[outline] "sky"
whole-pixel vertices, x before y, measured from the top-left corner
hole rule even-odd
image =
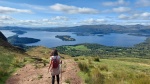
[[[32,27],[68,27],[72,26],[89,25],[112,24],[123,25],[132,25],[139,24],[146,25],[150,25],[150,0],[0,0],[0,26],[11,26]]]

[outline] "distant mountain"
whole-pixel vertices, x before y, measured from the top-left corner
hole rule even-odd
[[[83,26],[68,27],[51,28],[44,29],[42,30],[53,32],[78,32],[87,33],[96,34],[100,34],[115,33],[143,33],[141,34],[145,33],[148,34],[150,33],[146,31],[149,30],[150,30],[150,26],[138,25],[123,25],[125,26],[121,25],[81,25]]]
[[[115,33],[144,33],[149,34],[150,28],[150,26],[140,25],[141,24],[133,25],[108,25],[105,24],[101,25],[84,25],[80,26],[68,27],[59,27],[53,28],[49,27],[45,28],[47,27],[43,28],[45,27],[37,28],[33,28],[17,27],[18,26],[14,27],[8,26],[4,27],[0,27],[0,29],[11,30],[35,30],[42,31],[57,32],[81,32],[94,34],[98,34],[102,33],[100,34]]]
[[[15,26],[6,26],[4,27],[0,27],[0,30],[32,30],[32,28],[21,27]]]

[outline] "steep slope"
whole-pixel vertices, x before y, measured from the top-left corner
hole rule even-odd
[[[11,51],[24,53],[26,51],[21,48],[13,46],[9,43],[7,39],[1,31],[0,32],[0,47],[3,47],[10,50]]]
[[[7,43],[7,39],[2,33],[1,31],[0,33],[0,84],[5,84],[5,82],[11,74],[16,69],[24,66],[24,58],[27,57],[27,54],[23,53],[26,52],[22,49],[17,47],[12,46],[8,41]]]
[[[7,39],[0,30],[0,39],[5,40],[3,41],[7,41]]]
[[[9,78],[6,82],[6,84],[51,84],[51,74],[47,72],[48,66],[47,64],[44,68],[43,64],[41,67],[40,64],[37,64],[38,68],[37,68],[32,64],[27,64],[27,65],[16,72],[16,74],[15,74]],[[79,69],[77,63],[72,59],[64,59],[63,62],[62,74],[60,74],[60,84],[83,84],[81,79],[78,75]]]
[[[6,81],[6,84],[50,84],[51,82],[51,75],[49,72],[48,74],[49,59],[50,56],[49,55],[51,51],[51,49],[45,47],[39,46],[40,47],[36,47],[29,49],[26,53],[28,54],[34,59],[33,62],[26,65],[22,68],[18,70]],[[78,75],[79,69],[77,63],[69,56],[61,54],[59,54],[62,58],[63,63],[62,64],[62,69],[61,67],[62,74],[60,76],[60,80],[61,84],[67,84],[65,83],[69,84],[67,83],[74,84],[83,84],[81,79]],[[45,66],[44,64],[46,62]],[[45,60],[45,62],[43,61]]]

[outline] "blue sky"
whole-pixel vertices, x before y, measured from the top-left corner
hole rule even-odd
[[[15,26],[36,27],[66,27],[70,26],[89,25],[110,24],[127,25],[141,24],[146,25],[150,25],[150,0],[0,0],[0,26]]]

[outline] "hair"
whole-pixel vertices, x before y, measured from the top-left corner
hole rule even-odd
[[[58,56],[58,51],[55,49],[51,52],[50,56]]]

